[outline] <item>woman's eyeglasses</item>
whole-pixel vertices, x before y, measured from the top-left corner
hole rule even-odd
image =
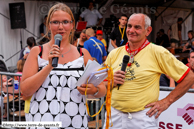
[[[65,20],[64,21],[60,22],[58,21],[50,21],[50,25],[51,24],[54,26],[59,26],[61,22],[62,24],[64,26],[65,26],[73,22],[74,21]]]

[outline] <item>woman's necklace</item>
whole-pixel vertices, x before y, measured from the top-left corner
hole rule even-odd
[[[61,53],[61,57],[63,58],[65,53],[66,54],[69,52],[70,52],[71,48],[71,46],[70,44],[70,48],[67,52],[63,53]],[[50,44],[48,42],[49,47],[51,48]]]

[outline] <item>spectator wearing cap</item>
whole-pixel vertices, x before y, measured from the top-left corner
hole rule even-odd
[[[107,45],[106,41],[103,37],[103,31],[101,30],[97,30],[96,32],[96,36],[98,40],[100,40],[104,45],[106,51],[107,49]]]
[[[168,36],[171,43],[173,43],[173,42],[179,45],[182,45],[182,35],[181,34],[182,28],[181,24],[183,23],[183,18],[179,17],[181,18],[178,18],[177,23],[175,23],[172,25],[170,27],[168,31]]]

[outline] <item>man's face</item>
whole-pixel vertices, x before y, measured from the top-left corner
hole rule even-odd
[[[144,15],[140,14],[136,14],[138,15],[133,15],[128,21],[126,33],[127,35],[128,41],[133,42],[131,43],[143,42],[145,41],[147,37],[150,33],[152,29],[151,27],[147,27],[147,29],[145,29],[145,24]]]
[[[127,23],[127,17],[123,16],[119,19],[120,25],[125,26]]]
[[[192,70],[194,70],[194,52],[191,52],[190,54],[190,58],[188,58],[189,65]]]
[[[159,31],[160,36],[164,35],[163,34],[163,32]]]
[[[90,9],[91,10],[94,6],[92,2],[90,3],[89,4],[88,9]]]
[[[182,24],[183,22],[184,21],[179,21],[178,24]]]
[[[96,35],[97,39],[100,39],[98,40],[102,39],[103,36],[101,34],[97,34],[99,35]]]

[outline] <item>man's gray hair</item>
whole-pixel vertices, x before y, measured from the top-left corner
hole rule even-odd
[[[151,27],[151,20],[146,14],[140,13],[134,13],[129,17],[128,21],[132,16],[140,14],[144,15],[145,27],[146,30],[150,25]]]

